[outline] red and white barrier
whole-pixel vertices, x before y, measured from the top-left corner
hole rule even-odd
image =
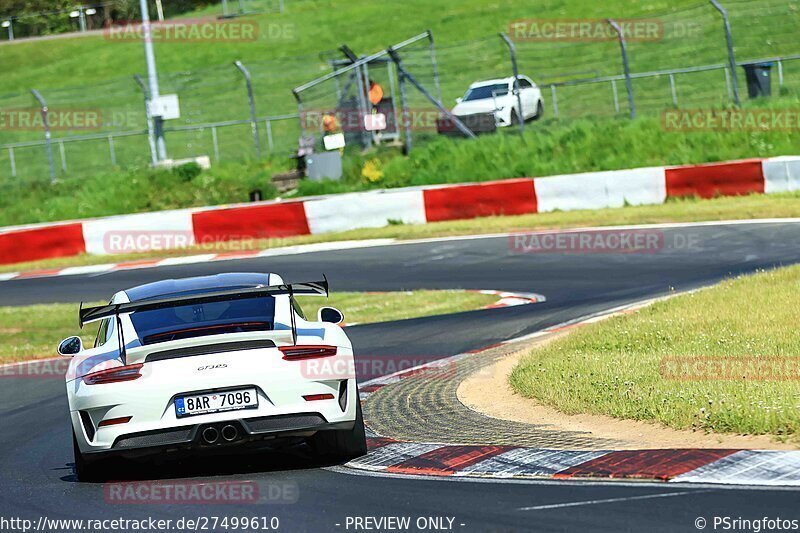
[[[308,231],[313,234],[348,230],[360,228],[373,228],[386,226],[391,221],[397,221],[409,224],[422,224],[426,223],[423,195],[421,190],[384,190],[361,193],[343,194],[304,202],[305,210],[308,222]]]
[[[623,207],[625,205],[659,204],[664,202],[666,197],[665,178],[665,169],[661,167],[644,168],[557,176],[535,180],[535,184],[539,207],[538,211],[542,212]]]
[[[773,193],[800,190],[800,155],[699,165],[642,168],[537,178],[523,178],[467,184],[443,185],[353,193],[281,202],[277,201],[116,216],[78,221],[0,228],[0,265],[87,253],[106,255],[182,247],[208,242],[260,238],[274,238],[385,226],[395,221],[412,224],[490,216],[505,216],[562,210],[593,209],[662,203],[669,197],[694,196],[705,198],[756,193]]]

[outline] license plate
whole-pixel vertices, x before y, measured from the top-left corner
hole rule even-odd
[[[187,396],[176,398],[175,403],[176,416],[179,418],[203,414],[236,410],[254,408],[258,408],[258,398],[256,389],[252,388]]]

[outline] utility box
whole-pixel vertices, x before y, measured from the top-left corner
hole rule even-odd
[[[756,63],[742,65],[745,72],[749,98],[766,97],[771,96],[771,69],[773,65],[770,61],[767,63]]]
[[[313,153],[306,156],[306,169],[307,177],[314,181],[319,181],[325,179],[339,180],[342,176],[342,159],[340,151],[332,151],[317,153]]]

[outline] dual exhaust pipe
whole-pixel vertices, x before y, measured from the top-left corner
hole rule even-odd
[[[221,439],[225,442],[234,442],[239,436],[239,431],[237,427],[228,423],[220,430],[212,426],[207,427],[202,431],[201,436],[204,443],[209,445],[216,444]]]

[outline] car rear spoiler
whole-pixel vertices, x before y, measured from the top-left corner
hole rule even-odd
[[[239,289],[203,293],[107,305],[87,308],[83,309],[81,301],[79,312],[79,324],[81,328],[86,324],[114,316],[117,322],[120,345],[121,357],[125,361],[125,347],[119,315],[127,313],[224,301],[236,300],[283,295],[329,295],[329,286],[327,278],[323,273],[323,280],[270,286],[262,285]],[[291,317],[292,337],[296,343],[297,336],[294,313],[292,310]]]

